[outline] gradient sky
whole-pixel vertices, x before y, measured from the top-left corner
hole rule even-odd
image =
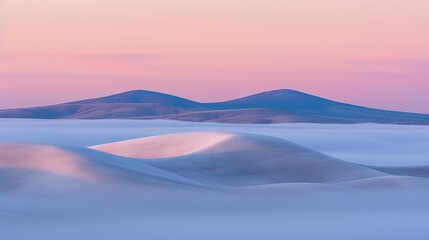
[[[429,27],[429,0],[268,0],[260,1],[238,0],[21,0],[0,0],[0,108],[8,108],[50,104],[110,94],[133,89],[143,89],[166,92],[199,101],[213,101],[229,99],[267,90],[282,88],[294,89],[344,102],[382,108],[429,113]]]

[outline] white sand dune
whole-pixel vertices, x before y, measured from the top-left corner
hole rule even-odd
[[[69,151],[52,146],[34,145],[23,144],[1,143],[0,146],[0,190],[10,190],[23,188],[28,189],[35,189],[39,188],[44,189],[69,189],[94,183],[100,180],[100,174],[95,170],[90,168],[82,156]]]
[[[280,139],[258,135],[203,132],[159,136],[96,146],[92,148],[121,156],[145,158],[150,165],[173,172],[202,183],[215,186],[249,186],[267,184],[291,182],[330,183],[366,178],[386,175],[381,172],[355,164],[342,161]]]
[[[425,166],[376,166],[371,166],[371,168],[387,173],[391,175],[403,176],[407,176],[425,178],[429,178],[429,166],[425,164]]]
[[[192,181],[175,174],[156,168],[138,160],[107,154],[93,150],[80,147],[62,147],[42,145],[21,144],[9,143],[0,143],[0,189],[13,189],[30,188],[34,189],[38,187],[52,189],[57,189],[68,188],[71,184],[73,188],[80,187],[102,185],[120,185],[124,186],[138,184],[153,185],[166,184],[199,185]]]
[[[296,188],[292,184],[300,184],[306,187],[312,184],[330,184],[345,183],[340,186],[383,186],[404,181],[409,182],[422,176],[421,172],[413,178],[412,172],[408,167],[401,175],[401,168],[395,168],[394,175],[389,168],[365,166],[340,160],[281,139],[259,135],[210,132],[197,132],[156,136],[94,146],[90,148],[78,147],[65,147],[6,143],[0,144],[0,165],[2,188],[30,186],[46,186],[51,182],[54,187],[66,186],[71,182],[83,185],[99,184],[108,185],[138,186],[142,185],[149,186],[159,185],[168,186],[188,186],[204,188],[221,188],[263,186],[270,188],[276,184],[288,184],[286,188]],[[407,178],[400,176],[412,176]]]
[[[426,240],[429,217],[429,182],[429,166],[411,166],[428,164],[426,147],[428,128],[412,126],[366,125],[255,125],[209,124],[162,121],[98,120],[91,121],[63,120],[14,120],[0,120],[0,149],[0,236],[4,239],[69,239],[78,233],[80,239],[219,239],[259,239],[263,236],[270,239],[401,239],[408,238]],[[243,132],[267,135],[288,139],[311,148],[301,147],[293,143],[266,136],[222,132]],[[186,131],[216,131],[199,133],[167,135],[138,139],[143,136],[176,133]],[[338,159],[327,156],[310,149],[317,149]],[[358,165],[337,159],[356,161]],[[105,144],[94,149],[87,146]],[[380,166],[364,166],[358,164],[372,164]],[[112,143],[122,139],[134,140]],[[26,142],[32,144],[19,144],[10,142]]]
[[[98,178],[93,171],[88,171],[88,167],[85,167],[86,163],[82,156],[60,148],[52,146],[34,145],[22,144],[2,143],[0,145],[1,159],[0,166],[3,168],[8,168],[32,170],[52,173],[60,176],[71,177],[89,181],[93,181]]]
[[[410,189],[424,187],[429,187],[429,180],[422,178],[418,177],[400,176],[383,176],[381,177],[369,178],[345,182],[340,185],[345,186],[356,188],[365,189],[381,189],[379,188],[388,189],[392,189],[403,188]]]
[[[173,157],[182,155],[186,155],[208,150],[212,147],[234,136],[232,134],[218,133],[212,133],[208,132],[206,133],[192,133],[172,134],[136,139],[105,144],[91,147],[91,148],[111,154],[134,158],[162,158]]]

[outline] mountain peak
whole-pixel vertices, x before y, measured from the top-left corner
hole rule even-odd
[[[190,106],[196,104],[195,102],[190,100],[163,93],[145,90],[137,89],[138,90],[133,90],[120,93],[108,96],[96,98],[81,101],[66,103],[69,104],[97,104],[118,103],[145,103],[168,104],[173,104],[177,105]]]
[[[162,94],[162,93],[150,91],[148,90],[138,89],[134,89],[136,90],[131,90],[124,92],[122,92],[114,95],[119,95],[124,94],[122,95],[133,94],[140,94],[151,93]]]
[[[266,91],[264,92],[260,92],[263,93],[304,93],[293,89],[275,89],[273,90]]]
[[[301,100],[309,98],[316,99],[323,99],[306,93],[295,90],[289,89],[276,89],[278,90],[274,90],[263,92],[249,96],[241,98],[232,101],[262,101],[283,100],[291,100],[295,99],[297,100]]]
[[[308,95],[306,93],[291,89],[276,89],[278,90],[274,90],[268,91],[253,95],[251,96],[262,95],[268,95],[276,97],[288,96],[297,95]]]
[[[329,100],[312,95],[302,92],[290,89],[278,89],[274,90],[263,92],[249,96],[225,102],[216,103],[214,106],[218,108],[238,109],[243,108],[267,108],[271,109],[294,110],[317,110],[324,109],[335,102]]]
[[[235,123],[281,123],[289,122],[334,123],[361,123],[366,122],[400,124],[416,124],[429,125],[429,115],[397,112],[374,109],[333,101],[291,89],[280,89],[264,92],[241,98],[224,102],[210,103],[200,103],[168,94],[138,89],[108,96],[49,106],[19,109],[0,110],[0,118],[52,118],[59,119],[63,118],[88,119],[112,119],[117,118],[140,119],[169,119],[176,120],[222,122]]]

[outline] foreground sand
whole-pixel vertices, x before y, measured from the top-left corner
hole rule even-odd
[[[25,132],[24,139],[41,139],[30,142],[11,140],[0,143],[0,230],[7,239],[174,239],[286,239],[427,239],[429,214],[427,203],[429,199],[428,165],[386,166],[356,163],[339,159],[283,139],[262,134],[238,133],[238,128],[233,131],[226,131],[217,125],[183,133],[167,134],[176,131],[163,126],[155,136],[131,138],[118,141],[116,134],[127,133],[130,127],[125,120],[122,125],[103,129],[93,127],[80,131],[73,131],[75,121],[54,123],[63,124],[61,128],[48,122],[49,126],[43,129],[45,135],[33,135],[41,128],[23,124],[16,128],[10,128],[7,138],[12,139]],[[317,127],[304,127],[301,131],[317,132]],[[79,143],[99,141],[100,144],[70,144],[71,140]],[[252,126],[242,126],[240,130],[250,130]],[[147,130],[154,130],[155,122]],[[355,142],[356,146],[367,144]],[[404,138],[410,137],[403,133]]]
[[[428,187],[429,169],[423,166],[414,168],[421,171],[410,171],[405,168],[399,168],[393,173],[380,166],[376,167],[366,166],[339,160],[284,140],[260,135],[207,132],[195,132],[143,138],[94,146],[89,148],[65,146],[63,147],[43,145],[6,143],[0,144],[2,179],[0,189],[8,190],[37,189],[62,190],[71,186],[84,188],[89,185],[117,186],[121,185],[138,186],[177,186],[208,189],[230,189],[277,184],[310,183],[354,187],[368,187],[367,188],[396,186],[419,187]]]

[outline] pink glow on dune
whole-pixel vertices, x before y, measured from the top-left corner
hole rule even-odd
[[[427,14],[429,2],[422,0],[397,0],[363,1],[339,0],[317,1],[310,0],[294,1],[271,0],[255,2],[240,0],[201,1],[197,0],[166,0],[92,1],[40,0],[32,2],[25,0],[6,0],[2,11],[0,60],[0,108],[41,105],[105,95],[133,89],[144,89],[165,92],[200,101],[219,101],[279,88],[290,88],[341,101],[375,107],[429,113],[427,102],[429,89],[429,18]]]
[[[159,158],[164,158],[188,155],[203,152],[216,152],[215,148],[217,144],[227,141],[235,136],[231,134],[223,133],[197,132],[193,133],[172,134],[156,136],[117,142],[104,144],[90,147],[94,149],[112,154],[126,157],[146,159]]]
[[[86,170],[84,162],[81,157],[61,149],[49,146],[5,143],[0,143],[0,150],[2,150],[2,160],[0,163],[0,168],[26,169],[29,170],[41,171],[42,173],[53,174],[61,176],[65,176],[89,181],[93,181],[97,178],[94,173]]]

